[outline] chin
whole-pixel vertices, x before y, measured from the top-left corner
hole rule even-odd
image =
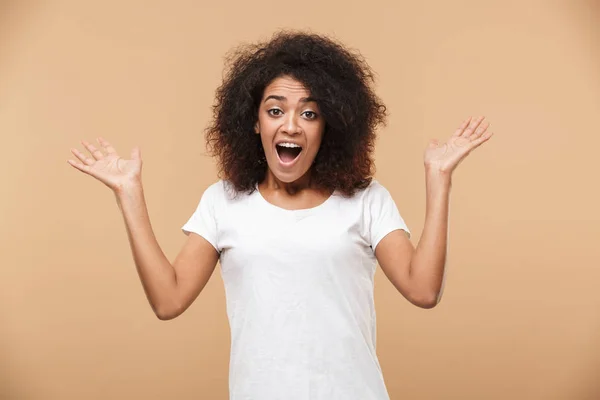
[[[299,165],[295,165],[294,168],[287,169],[285,168],[281,168],[281,166],[277,161],[276,165],[272,166],[269,164],[269,169],[268,174],[269,174],[279,181],[286,184],[293,183],[307,176],[310,171],[310,168],[303,168]]]
[[[284,183],[292,183],[297,181],[304,177],[308,171],[292,172],[293,171],[288,172],[284,172],[271,169],[271,174],[278,180]]]

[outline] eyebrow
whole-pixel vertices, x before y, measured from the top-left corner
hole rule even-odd
[[[269,96],[265,98],[264,102],[268,101],[270,99],[274,99],[280,101],[287,101],[287,99],[285,96],[273,95],[269,95]],[[300,102],[305,103],[312,102],[316,102],[316,99],[312,97],[305,97],[300,99]]]

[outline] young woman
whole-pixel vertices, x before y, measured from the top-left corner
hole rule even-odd
[[[240,47],[233,54],[223,83],[217,91],[213,120],[207,129],[207,144],[219,163],[221,180],[207,188],[191,218],[182,227],[189,238],[172,264],[164,255],[152,231],[142,189],[140,150],[134,147],[130,159],[121,158],[106,140],[99,138],[100,149],[85,141],[81,142],[92,156],[71,149],[77,160],[68,160],[72,166],[104,183],[114,191],[126,225],[135,263],[149,303],[160,320],[176,318],[197,298],[220,260],[231,332],[230,399],[384,400],[389,399],[375,349],[376,329],[373,295],[373,280],[377,262],[392,283],[413,305],[429,309],[439,302],[443,287],[447,242],[449,198],[452,172],[465,156],[492,136],[483,117],[465,120],[445,144],[432,140],[424,153],[426,184],[426,214],[424,230],[415,250],[410,240],[410,233],[389,192],[372,178],[375,131],[385,121],[386,109],[372,89],[373,74],[363,59],[337,42],[320,35],[281,31],[267,42]]]

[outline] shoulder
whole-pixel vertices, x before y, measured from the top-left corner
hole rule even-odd
[[[372,194],[376,195],[384,193],[389,193],[389,191],[377,180],[373,179],[367,188],[368,192]]]
[[[361,198],[361,201],[368,203],[375,202],[391,197],[390,192],[380,182],[375,179],[372,179],[369,185],[365,188],[361,190],[356,192],[355,197]]]
[[[234,189],[232,185],[227,181],[221,179],[211,184],[205,189],[204,194],[206,196],[223,198],[228,197],[234,197],[236,194]]]
[[[348,197],[339,194],[337,197],[339,202],[347,207],[354,208],[358,208],[366,212],[371,209],[383,207],[389,203],[391,199],[391,194],[379,181],[372,179],[370,183],[365,187],[358,190],[352,195]]]
[[[220,206],[226,206],[244,202],[250,195],[247,193],[237,191],[231,182],[221,179],[209,185],[205,190],[202,196],[207,201]]]
[[[223,196],[224,192],[223,183],[222,179],[218,181],[211,184],[205,189],[201,196],[202,200],[208,202],[212,202]]]

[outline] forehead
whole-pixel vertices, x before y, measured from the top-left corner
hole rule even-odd
[[[287,76],[283,76],[275,79],[268,84],[264,91],[263,97],[270,95],[282,95],[288,97],[306,97],[310,96],[310,92],[303,83],[291,77]]]

